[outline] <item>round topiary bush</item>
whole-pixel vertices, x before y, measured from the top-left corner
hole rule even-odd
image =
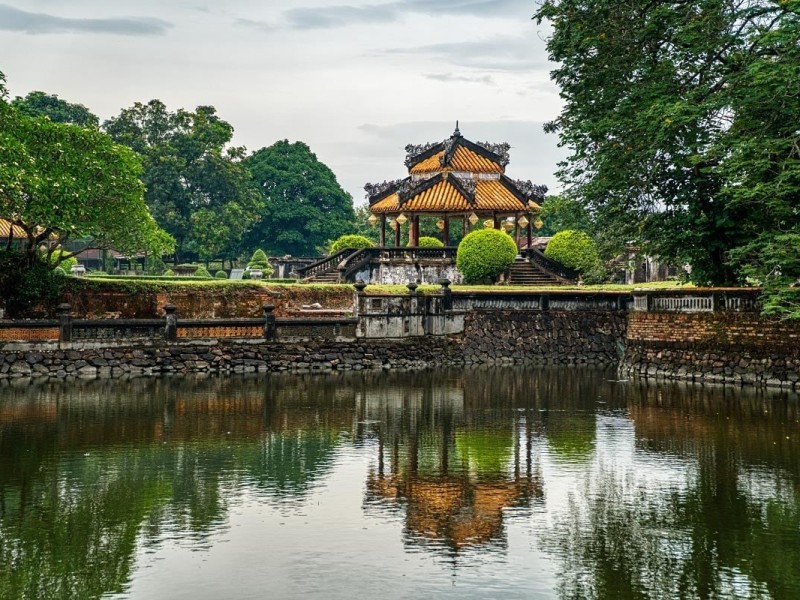
[[[266,253],[262,249],[257,249],[253,254],[247,266],[252,270],[260,270],[265,278],[272,274],[273,270],[268,260]]]
[[[212,279],[211,275],[205,267],[201,266],[200,265],[194,273],[194,277],[202,278],[207,279]]]
[[[572,230],[564,230],[555,234],[548,244],[545,251],[545,255],[571,269],[583,273],[597,269],[600,261],[596,244],[592,238],[584,232]]]
[[[460,243],[457,250],[456,265],[468,283],[479,283],[490,282],[511,266],[517,254],[517,248],[513,239],[506,233],[500,230],[492,229],[485,229],[469,233]]]
[[[436,238],[428,236],[420,237],[418,245],[420,247],[432,247],[437,248],[444,247],[443,242]]]
[[[171,269],[167,269],[163,274],[163,276],[168,277],[174,277],[175,275],[174,271]]]
[[[218,270],[215,274],[215,278],[220,279],[226,279],[228,278],[228,274],[224,271],[222,270]]]
[[[55,275],[64,276],[66,276],[67,273],[66,273],[65,269],[60,266],[56,266],[53,271]]]
[[[370,248],[374,246],[373,242],[364,236],[352,234],[348,234],[340,237],[331,244],[329,255],[333,255],[345,249],[357,249]]]

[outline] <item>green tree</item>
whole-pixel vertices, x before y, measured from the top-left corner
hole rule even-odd
[[[26,117],[0,99],[0,213],[23,231],[27,237],[21,249],[28,267],[39,261],[39,246],[48,241],[50,257],[70,240],[91,240],[86,243],[96,247],[111,247],[124,252],[147,250],[158,253],[170,249],[172,241],[156,224],[146,206],[140,181],[141,164],[135,153],[114,143],[111,138],[98,130],[54,122],[44,117]],[[72,254],[58,252],[58,259],[68,259]],[[53,268],[59,263],[52,260]]]
[[[285,140],[257,151],[246,159],[245,164],[263,195],[263,208],[259,219],[248,232],[245,241],[245,248],[265,247],[273,254],[288,254],[296,256],[313,256],[329,241],[352,230],[355,217],[352,197],[340,187],[333,172],[316,158],[308,146],[301,142],[291,143]]]
[[[16,97],[11,104],[24,116],[35,117],[45,116],[54,122],[71,124],[80,126],[97,128],[99,123],[98,117],[83,105],[70,103],[53,95],[40,91],[29,92],[25,97]]]
[[[797,205],[796,148],[798,43],[800,39],[800,15],[797,0],[674,0],[646,5],[599,0],[544,0],[534,18],[551,22],[553,32],[547,43],[550,58],[559,65],[552,73],[561,90],[565,109],[546,129],[560,133],[562,144],[572,149],[572,155],[561,165],[560,176],[571,196],[579,198],[598,220],[598,226],[619,244],[634,240],[650,252],[676,263],[690,263],[695,282],[721,284],[741,279],[741,264],[731,260],[731,252],[761,238],[757,244],[768,240],[776,219],[769,215],[776,188],[783,203]],[[789,210],[783,231],[796,229],[798,216]]]
[[[242,162],[245,152],[244,148],[229,146],[233,133],[233,126],[218,117],[213,107],[201,106],[190,112],[182,109],[171,113],[160,100],[152,100],[146,104],[136,103],[102,125],[116,141],[131,148],[141,155],[144,163],[143,181],[146,187],[147,203],[158,223],[177,240],[176,259],[181,260],[191,253],[206,258],[219,257],[233,259],[238,254],[242,235],[258,217],[260,199]]]
[[[563,230],[576,230],[591,233],[595,230],[592,217],[584,204],[576,199],[563,195],[559,196],[548,196],[542,205],[541,216],[543,224],[538,235],[550,237]]]

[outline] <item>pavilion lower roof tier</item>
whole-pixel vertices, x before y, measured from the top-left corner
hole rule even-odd
[[[445,161],[445,149],[413,165],[408,171],[412,174],[423,174],[443,172],[493,173],[499,174],[504,172],[504,167],[495,160],[490,159],[463,145],[455,147],[452,157],[449,161]]]
[[[413,196],[402,202],[400,193],[395,192],[374,202],[368,209],[374,214],[395,214],[406,211],[412,213],[467,213],[471,212],[484,213],[516,213],[529,211],[533,208],[539,208],[538,204],[531,205],[513,192],[503,180],[480,180],[475,183],[474,197],[470,198],[451,178],[445,178],[430,186],[426,186]]]

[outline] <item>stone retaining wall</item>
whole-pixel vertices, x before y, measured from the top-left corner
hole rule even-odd
[[[200,372],[229,373],[280,371],[314,371],[415,368],[437,365],[458,364],[462,362],[456,341],[443,338],[419,338],[412,340],[376,341],[334,340],[308,340],[293,342],[269,342],[262,340],[217,340],[168,343],[164,341],[121,345],[74,343],[68,348],[60,349],[53,344],[19,344],[13,349],[6,347],[0,351],[0,379],[26,377],[83,377],[141,375]]]
[[[502,361],[572,364],[580,363],[617,365],[622,354],[628,313],[624,311],[552,311],[503,311],[471,312],[466,314],[463,351],[466,363],[478,363]]]

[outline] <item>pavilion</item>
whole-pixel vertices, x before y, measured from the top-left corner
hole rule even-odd
[[[370,222],[374,225],[380,223],[380,247],[387,247],[387,226],[393,230],[393,245],[398,248],[401,244],[402,229],[407,223],[409,247],[418,247],[420,236],[420,218],[437,219],[437,226],[442,232],[442,243],[450,247],[451,222],[459,220],[465,234],[480,221],[484,220],[484,227],[502,228],[513,235],[519,248],[532,247],[533,227],[542,225],[538,215],[547,188],[527,181],[514,180],[505,175],[505,168],[509,162],[509,143],[476,143],[463,138],[457,124],[454,133],[443,142],[407,146],[406,164],[409,174],[405,179],[364,186],[369,199]]]

